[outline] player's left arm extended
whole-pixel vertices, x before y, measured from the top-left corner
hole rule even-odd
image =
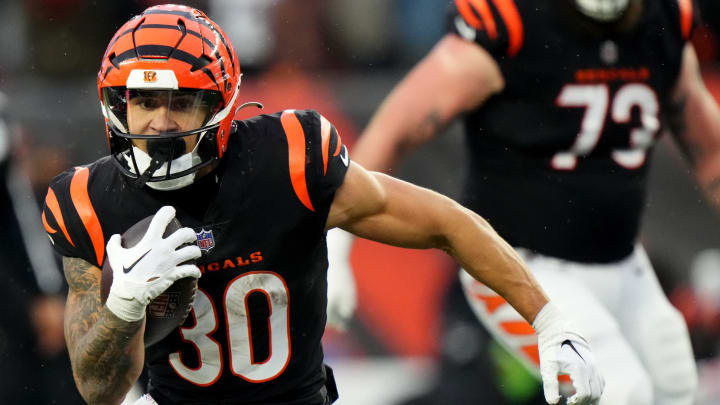
[[[698,181],[715,207],[720,211],[720,109],[703,82],[697,57],[692,45],[688,44],[684,50],[681,75],[672,96],[670,113],[668,119],[672,131],[694,167],[695,174]]]
[[[396,246],[411,248],[440,248],[456,259],[468,273],[503,296],[528,322],[532,322],[539,311],[549,301],[546,296],[519,256],[493,229],[483,218],[452,200],[437,193],[380,173],[367,171],[355,163],[351,163],[344,182],[336,194],[327,223],[327,229],[337,226],[361,237]]]
[[[568,399],[568,404],[587,404],[598,400],[603,390],[604,381],[597,371],[589,346],[585,340],[551,303],[527,267],[511,246],[504,241],[483,218],[450,199],[439,194],[377,172],[369,172],[355,163],[351,163],[342,185],[336,193],[326,225],[327,229],[340,227],[359,236],[392,245],[411,248],[439,248],[454,257],[471,276],[488,286],[506,299],[537,331],[540,359],[540,369],[546,400],[553,405],[560,400],[557,377],[559,372],[570,374],[577,393]]]

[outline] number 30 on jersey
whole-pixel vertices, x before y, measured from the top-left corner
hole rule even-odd
[[[250,272],[239,276],[230,282],[226,288],[221,308],[224,313],[228,334],[230,369],[234,375],[247,381],[257,383],[274,379],[283,372],[289,361],[291,351],[288,325],[289,315],[289,294],[286,283],[280,276],[272,272]],[[193,369],[183,363],[180,352],[174,352],[169,355],[170,364],[178,375],[195,385],[208,386],[216,382],[223,372],[222,346],[210,336],[216,331],[219,322],[217,309],[209,296],[199,289],[191,312],[197,321],[194,326],[180,329],[183,340],[194,344],[199,355],[199,366]],[[247,303],[248,296],[256,291],[265,294],[270,307],[269,330],[270,356],[262,362],[254,362],[252,355],[252,334],[249,321],[250,312]]]

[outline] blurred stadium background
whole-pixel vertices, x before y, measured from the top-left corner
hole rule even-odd
[[[445,33],[445,0],[176,0],[202,9],[226,30],[237,50],[245,73],[240,97],[265,103],[267,113],[287,108],[315,108],[335,123],[347,144],[358,135],[384,96],[411,66]],[[37,201],[42,201],[50,179],[65,168],[95,160],[106,153],[107,147],[94,78],[107,42],[120,24],[146,7],[161,2],[150,0],[1,0],[0,5],[0,90],[6,94],[6,109],[17,144],[12,157],[25,172]],[[328,331],[324,340],[329,363],[334,366],[341,394],[340,404],[396,404],[429,388],[438,376],[437,360],[441,352],[462,354],[472,350],[464,339],[449,340],[441,348],[442,304],[456,274],[454,265],[440,253],[393,249],[361,240],[355,245],[352,256],[358,284],[359,309],[347,332]],[[642,237],[667,294],[684,313],[691,328],[702,381],[701,405],[720,404],[720,362],[717,357],[720,329],[720,217],[708,207],[670,138],[664,137],[655,155]],[[412,155],[394,175],[456,197],[463,174],[462,131],[457,123],[442,136]],[[720,98],[719,34],[720,6],[716,0],[703,0],[702,7],[703,25],[693,40],[703,61],[706,84]],[[16,389],[47,391],[45,403],[79,403],[77,398],[63,393],[73,389],[63,351],[37,356],[46,384],[34,383]],[[1,374],[12,373],[13,365],[0,349]],[[3,276],[13,278],[11,267],[3,266]],[[18,236],[0,233],[0,241]],[[256,112],[244,110],[240,119]],[[521,396],[514,403],[523,404]]]

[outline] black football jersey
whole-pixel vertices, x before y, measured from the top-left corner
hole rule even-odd
[[[343,181],[348,165],[347,151],[333,125],[315,111],[287,111],[234,122],[228,149],[219,167],[190,186],[174,191],[156,191],[146,187],[138,188],[116,168],[110,157],[62,173],[51,183],[44,207],[43,220],[57,252],[65,256],[81,258],[99,267],[103,264],[105,243],[111,235],[123,232],[140,220],[155,213],[162,205],[174,205],[180,224],[195,229],[202,256],[197,263],[202,273],[193,310],[183,326],[145,351],[150,381],[150,392],[160,404],[322,404],[325,399],[322,392],[326,379],[321,342],[326,320],[327,256],[324,227],[334,194]]]
[[[614,29],[592,30],[571,5],[555,0],[455,0],[450,25],[456,34],[485,48],[496,59],[506,83],[504,90],[464,117],[470,169],[464,186],[463,203],[485,217],[512,245],[527,248],[543,254],[580,262],[607,262],[617,260],[631,253],[636,240],[646,193],[649,157],[661,132],[670,94],[678,79],[684,47],[695,23],[691,0],[645,0],[640,20],[629,30]]]

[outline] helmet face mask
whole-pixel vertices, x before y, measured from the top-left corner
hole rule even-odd
[[[620,18],[628,7],[630,0],[575,0],[575,3],[579,11],[589,17],[601,22],[611,22]]]
[[[185,6],[161,5],[149,8],[129,21],[115,34],[106,51],[98,77],[98,87],[102,111],[105,117],[111,155],[123,174],[135,179],[137,184],[163,190],[180,188],[193,182],[198,171],[218,161],[225,152],[233,116],[239,102],[238,95],[241,75],[234,49],[219,27],[200,11]]]

